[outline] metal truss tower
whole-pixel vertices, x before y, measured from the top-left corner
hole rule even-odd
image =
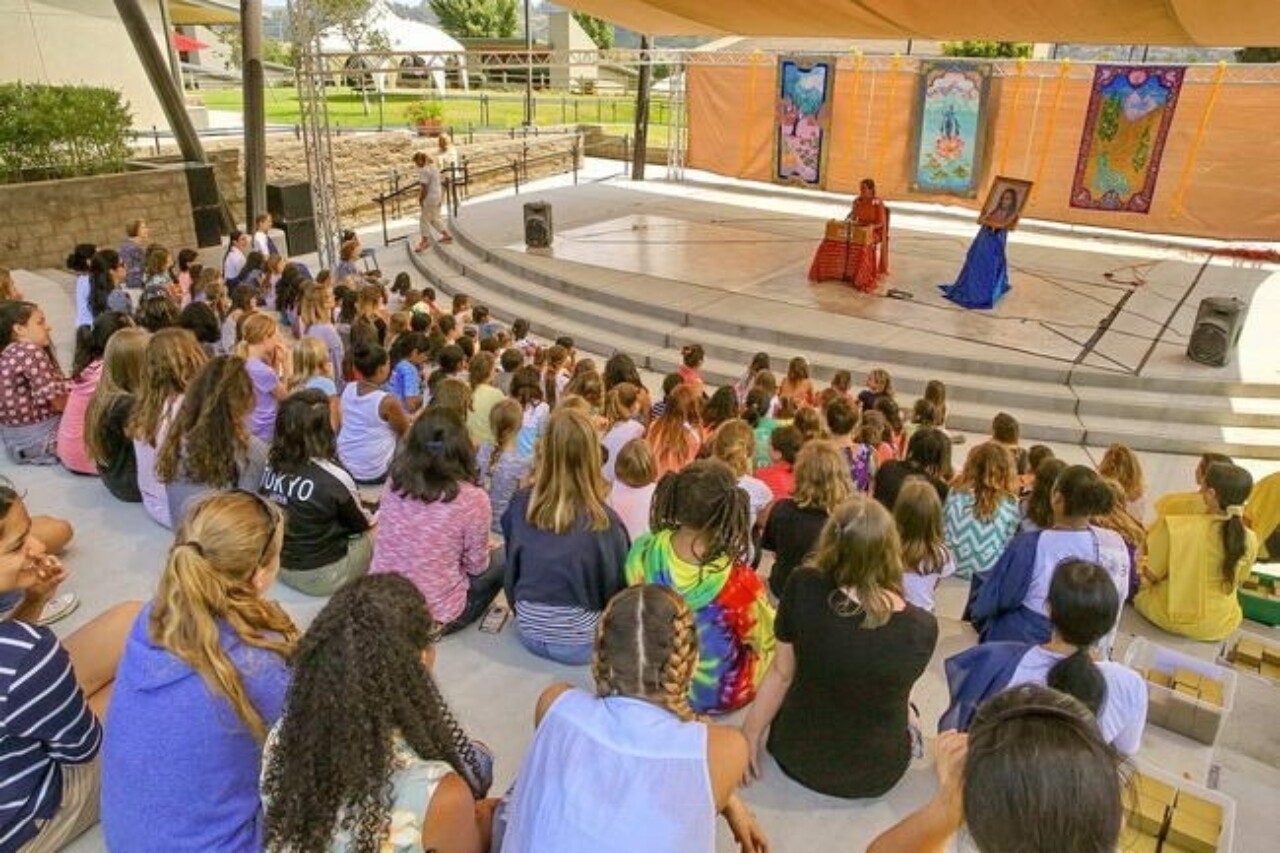
[[[332,269],[338,263],[337,243],[342,230],[337,201],[337,181],[333,166],[331,131],[326,94],[327,75],[326,60],[321,47],[320,37],[324,24],[320,11],[310,0],[295,0],[292,5],[292,23],[296,53],[299,63],[297,82],[300,108],[300,125],[311,195],[320,266]]]

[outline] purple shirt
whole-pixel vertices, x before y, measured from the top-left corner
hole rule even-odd
[[[256,402],[250,417],[250,432],[269,444],[273,436],[278,404],[274,392],[280,380],[273,367],[257,358],[248,358],[246,362],[246,368],[254,387]]]

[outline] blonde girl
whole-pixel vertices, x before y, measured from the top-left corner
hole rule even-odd
[[[602,471],[605,480],[612,484],[615,480],[615,471],[619,454],[622,448],[635,439],[644,438],[645,428],[638,420],[641,404],[639,387],[629,382],[622,382],[613,386],[605,396],[604,414],[606,427],[602,440],[602,444],[607,454]]]
[[[331,422],[336,433],[341,427],[341,405],[333,375],[333,366],[328,349],[323,341],[310,335],[305,335],[293,344],[291,356],[291,371],[289,388],[291,392],[303,389],[311,389],[321,391],[329,400]]]
[[[652,449],[659,477],[667,473],[680,470],[697,458],[701,445],[700,421],[698,397],[691,387],[680,385],[669,395],[664,411],[649,427],[647,439]]]
[[[994,565],[1017,530],[1020,522],[1017,478],[1012,456],[1004,446],[993,442],[987,442],[975,447],[969,454],[959,477],[950,489],[944,505],[944,542],[956,562],[957,575],[963,578],[985,575]]]
[[[945,384],[939,380],[930,380],[926,385],[924,392],[923,399],[931,403],[934,409],[935,419],[932,425],[945,430],[948,415],[947,402],[947,390]]]
[[[213,493],[192,504],[180,523],[152,602],[144,607],[130,632],[115,683],[103,752],[102,819],[107,844],[114,849],[176,848],[194,843],[205,849],[249,849],[260,843],[259,769],[266,732],[281,717],[289,678],[288,665],[300,632],[281,606],[263,597],[278,574],[284,527],[280,512],[263,498],[248,492]],[[157,755],[182,755],[181,766],[157,773]]]
[[[893,398],[895,394],[890,374],[884,368],[875,368],[868,372],[865,389],[859,393],[858,400],[863,411],[873,410],[878,399],[882,397]]]
[[[172,526],[166,486],[156,475],[156,457],[167,436],[169,425],[181,406],[188,385],[206,364],[207,355],[189,330],[173,328],[161,330],[152,336],[147,346],[141,387],[125,431],[133,443],[137,466],[138,487],[144,507],[151,517],[166,528]]]
[[[899,491],[893,510],[894,519],[902,546],[903,576],[903,597],[910,603],[929,612],[934,612],[934,592],[939,581],[955,573],[955,565],[944,543],[942,519],[942,503],[934,486],[925,479],[913,477],[907,479]]]
[[[181,289],[177,286],[170,273],[173,262],[169,250],[164,246],[153,244],[146,251],[144,270],[144,297],[159,294],[166,295],[174,299],[176,305],[181,299]]]
[[[1108,448],[1098,466],[1098,473],[1105,478],[1109,478],[1119,483],[1123,490],[1125,506],[1129,514],[1140,521],[1144,519],[1146,514],[1145,493],[1145,480],[1142,467],[1136,453],[1124,444],[1113,444]]]
[[[792,426],[800,433],[802,441],[806,442],[822,437],[822,420],[819,411],[812,406],[805,405],[798,409],[792,421]]]
[[[894,787],[904,775],[912,758],[909,730],[911,690],[929,663],[937,643],[938,625],[934,616],[910,605],[902,596],[902,565],[897,534],[891,514],[870,496],[858,494],[832,512],[822,531],[811,563],[792,574],[778,609],[776,657],[742,726],[750,745],[752,776],[759,776],[765,747],[789,777],[817,793],[846,798],[881,797]]]
[[[746,492],[749,498],[750,526],[754,530],[758,520],[773,499],[773,493],[766,484],[754,477],[755,439],[753,429],[742,419],[732,419],[722,424],[712,439],[710,456],[725,463],[736,474],[738,487]]]
[[[103,362],[103,371],[87,410],[85,425],[85,439],[86,449],[108,490],[119,500],[136,503],[143,500],[138,486],[137,463],[134,447],[125,430],[143,381],[146,352],[151,336],[145,329],[131,327],[118,330],[107,342]]]
[[[782,598],[788,578],[796,568],[803,564],[812,550],[831,512],[853,496],[855,489],[847,463],[836,445],[828,441],[814,441],[805,444],[796,457],[794,490],[791,496],[778,500],[768,514],[761,540],[761,548],[774,552],[775,558],[769,579],[770,589],[778,600]]]
[[[805,358],[797,356],[789,362],[786,376],[783,381],[778,391],[778,396],[782,399],[792,401],[797,408],[802,405],[813,405],[816,401],[815,387],[810,375],[809,364]]]
[[[329,354],[332,370],[331,376],[339,392],[343,389],[345,348],[342,338],[334,324],[333,315],[335,307],[335,299],[332,290],[319,284],[309,284],[304,287],[299,309],[301,334],[319,339],[325,346]]]
[[[1143,563],[1146,544],[1146,529],[1140,519],[1133,515],[1126,504],[1124,487],[1117,481],[1103,476],[1103,481],[1111,491],[1113,496],[1112,508],[1108,513],[1096,515],[1090,519],[1092,525],[1117,533],[1124,542],[1129,554],[1130,565],[1134,569],[1130,572],[1127,599],[1131,599],[1138,591],[1140,576],[1138,569]]]
[[[279,334],[279,325],[273,314],[253,313],[242,324],[242,337],[236,348],[236,355],[243,359],[254,389],[255,403],[250,419],[250,430],[256,436],[269,444],[273,435],[278,404],[288,393],[292,362],[289,352]]]
[[[477,466],[480,484],[488,494],[492,510],[492,533],[501,535],[501,520],[515,492],[528,476],[533,460],[519,453],[517,447],[523,412],[518,401],[507,397],[494,405],[488,414],[489,428],[493,438],[481,444],[477,452]]]
[[[650,510],[656,487],[656,470],[651,449],[643,438],[635,438],[623,445],[617,455],[614,480],[609,491],[608,504],[621,518],[633,542],[650,531]]]
[[[517,491],[500,521],[506,550],[505,591],[513,606],[520,640],[533,654],[570,665],[581,665],[589,662],[597,623],[609,599],[626,586],[623,570],[630,541],[621,519],[606,504],[608,487],[601,475],[600,442],[591,420],[581,412],[560,408],[552,412],[535,458],[531,489]]]

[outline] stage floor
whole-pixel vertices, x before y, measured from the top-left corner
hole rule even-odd
[[[616,286],[626,283],[704,314],[722,308],[727,316],[776,312],[780,322],[807,323],[825,335],[856,334],[868,342],[1133,375],[1175,378],[1190,376],[1247,383],[1280,383],[1280,360],[1266,332],[1280,316],[1280,267],[1211,257],[1203,252],[1026,228],[1013,233],[1007,246],[1012,290],[993,311],[965,310],[943,299],[936,286],[954,280],[977,225],[953,217],[894,212],[889,274],[874,295],[861,294],[842,282],[809,283],[806,276],[826,218],[842,217],[845,211],[828,201],[750,197],[741,193],[675,183],[595,184],[538,192],[535,198],[553,203],[555,240],[551,250],[527,250],[523,244],[520,209],[530,195],[464,206],[460,221],[475,240],[527,267],[558,276]],[[1184,352],[1201,298],[1232,294],[1252,304],[1236,359],[1228,368],[1210,368],[1188,361]],[[889,288],[907,292],[911,299],[886,298]],[[858,318],[856,327],[840,318]]]

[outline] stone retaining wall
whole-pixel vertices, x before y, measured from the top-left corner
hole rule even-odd
[[[152,240],[176,251],[183,246],[194,246],[196,241],[185,171],[178,167],[145,168],[119,174],[20,184],[0,185],[0,266],[15,269],[61,268],[76,243],[93,243],[105,248],[116,248],[125,238],[125,225],[134,218],[147,220]]]

